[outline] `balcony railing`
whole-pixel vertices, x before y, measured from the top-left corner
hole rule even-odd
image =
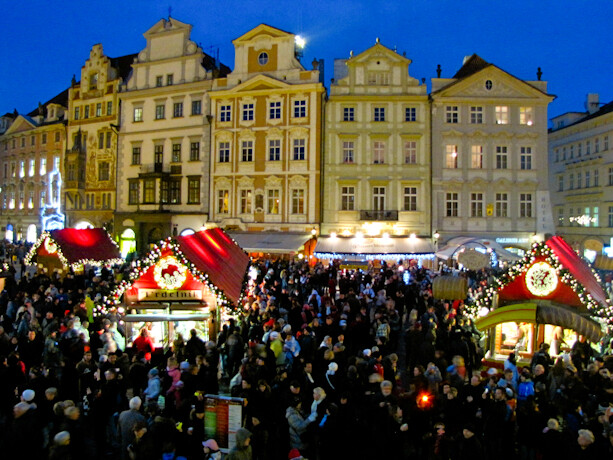
[[[398,210],[360,210],[360,220],[367,221],[398,221]]]
[[[140,175],[161,174],[168,174],[172,168],[168,165],[165,166],[163,163],[152,163],[150,164],[144,164],[140,166]]]

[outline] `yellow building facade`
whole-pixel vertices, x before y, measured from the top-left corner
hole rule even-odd
[[[69,93],[69,108],[67,134],[68,140],[63,174],[65,187],[64,193],[67,227],[106,227],[111,230],[116,199],[117,146],[119,123],[119,86],[129,74],[135,54],[112,59],[104,55],[102,45],[98,44],[92,47],[89,57],[82,68],[80,82],[73,81]]]
[[[326,91],[320,80],[319,61],[314,61],[313,70],[305,70],[297,57],[300,51],[296,44],[296,35],[262,24],[233,41],[235,48],[235,68],[227,77],[215,80],[210,94],[212,119],[211,184],[210,221],[224,228],[246,232],[296,232],[310,235],[313,228],[317,230],[320,219],[320,180],[322,153],[322,111]]]

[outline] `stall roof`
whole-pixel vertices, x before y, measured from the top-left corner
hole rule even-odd
[[[208,275],[210,281],[216,286],[223,291],[231,302],[238,303],[242,289],[244,277],[250,261],[249,257],[222,229],[215,228],[188,235],[175,237],[181,251],[189,261],[193,263],[197,269]]]
[[[460,247],[480,247],[486,249],[491,249],[495,251],[499,258],[513,262],[519,260],[521,257],[505,249],[498,243],[492,239],[473,237],[457,237],[449,240],[444,247],[436,252],[436,257],[447,261],[451,257],[457,257]]]
[[[65,259],[61,261],[70,266],[82,263],[103,262],[117,262],[121,260],[118,246],[111,238],[106,230],[101,228],[76,229],[72,228],[53,230],[43,234],[32,248],[29,255],[31,257],[38,254],[43,255],[53,255],[55,252],[49,252],[49,248],[48,244],[42,244],[49,239],[57,245],[60,259],[62,254]]]
[[[340,237],[322,237],[318,238],[315,255],[321,258],[328,258],[328,256],[355,254],[361,254],[369,256],[382,256],[378,258],[387,258],[391,257],[406,258],[418,256],[433,256],[435,251],[431,243],[426,239],[414,237],[390,237],[386,238],[382,237],[378,238],[364,237]]]
[[[247,252],[257,252],[281,254],[285,254],[299,251],[302,246],[312,237],[310,234],[302,233],[290,233],[272,232],[268,233],[254,232],[245,233],[233,232],[228,234]]]

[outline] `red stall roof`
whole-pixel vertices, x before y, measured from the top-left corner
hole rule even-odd
[[[249,264],[249,257],[222,229],[214,228],[188,235],[174,237],[183,255],[194,264],[198,270],[208,275],[210,281],[218,288],[222,290],[231,302],[238,303],[241,294],[244,277]]]
[[[66,260],[62,261],[70,266],[81,263],[101,263],[121,261],[119,249],[106,230],[101,228],[78,229],[70,228],[57,230],[52,230],[47,234],[43,234],[35,246],[31,249],[31,255],[53,255],[43,243],[48,239],[52,240],[58,247],[58,249]]]

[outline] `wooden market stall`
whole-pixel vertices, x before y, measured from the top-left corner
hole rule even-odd
[[[487,335],[487,349],[486,360],[503,361],[511,352],[515,352],[519,359],[529,360],[542,341],[551,345],[550,354],[557,355],[566,347],[570,347],[580,334],[593,342],[598,341],[602,334],[600,325],[594,318],[600,317],[609,322],[611,318],[611,308],[605,293],[592,270],[561,237],[556,236],[543,243],[535,245],[525,258],[512,266],[506,274],[496,280],[494,285],[489,286],[474,308],[479,317],[474,324]]]
[[[67,271],[69,268],[76,272],[82,270],[85,265],[92,265],[97,266],[106,264],[110,265],[123,262],[120,256],[119,249],[106,230],[101,228],[92,228],[82,229],[66,228],[44,232],[33,246],[25,259],[26,265],[36,263],[39,269],[46,269],[50,272],[57,271]]]
[[[145,258],[137,261],[128,281],[124,281],[110,296],[105,307],[117,306],[125,314],[126,332],[126,346],[130,346],[144,326],[148,329],[156,347],[169,346],[180,333],[187,341],[190,329],[195,329],[203,340],[215,337],[219,320],[219,308],[239,304],[250,257],[222,230],[215,228],[188,235],[169,238],[156,245]]]

